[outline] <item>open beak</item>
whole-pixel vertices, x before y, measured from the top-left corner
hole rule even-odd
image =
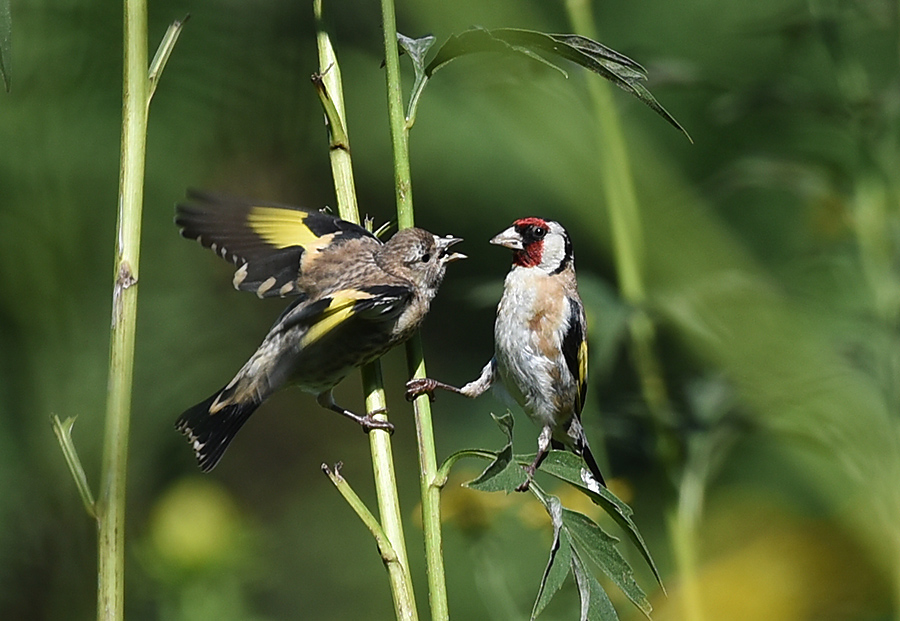
[[[448,263],[468,258],[466,255],[458,252],[448,253],[449,248],[455,244],[463,241],[463,239],[450,236],[442,238],[435,236],[435,242],[437,246],[442,263]]]
[[[521,236],[516,231],[514,227],[510,227],[497,235],[490,240],[491,244],[502,246],[515,250],[523,250],[524,248]]]

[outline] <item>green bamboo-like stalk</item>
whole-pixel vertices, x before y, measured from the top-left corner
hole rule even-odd
[[[141,219],[149,91],[146,0],[124,0],[124,49],[123,122],[115,263],[107,408],[100,488],[96,505],[98,520],[98,620],[122,620],[124,611],[124,525],[126,490],[126,472],[131,399],[139,269]]]
[[[393,460],[390,434],[382,430],[372,430],[369,436],[381,524],[392,553],[391,559],[383,556],[388,569],[397,618],[412,621],[418,618],[407,554]],[[314,0],[314,11],[318,31],[319,73],[313,77],[326,110],[331,136],[330,157],[340,217],[359,224],[359,219],[339,65],[328,35],[322,23],[322,0]],[[377,361],[361,369],[367,412],[380,412],[377,417],[387,421],[386,406],[380,363]],[[379,549],[383,551],[384,546],[379,543]]]
[[[364,503],[340,474],[340,463],[333,468],[323,464],[322,469],[357,515],[372,534],[389,574],[391,583],[402,585],[407,581],[408,571],[392,545],[389,536],[377,519],[373,516]],[[417,618],[415,611],[415,605],[411,590],[401,591],[394,594],[402,599],[395,599],[395,609],[398,619],[413,621]]]
[[[429,603],[433,621],[449,618],[443,559],[440,511],[440,487],[437,477],[437,463],[429,398],[423,394],[413,401],[419,453],[423,527],[429,588]],[[384,35],[386,80],[391,139],[393,148],[395,187],[399,229],[414,226],[408,135],[403,103],[394,1],[382,0],[382,23]],[[406,345],[409,372],[413,378],[426,378],[423,349],[420,337],[417,333]]]
[[[656,351],[655,326],[645,310],[646,290],[643,277],[644,245],[641,219],[627,146],[610,84],[605,80],[588,79],[588,89],[598,127],[598,142],[604,157],[601,163],[601,178],[610,220],[615,261],[622,295],[635,309],[629,322],[631,346],[642,388],[642,393],[655,424],[658,456],[670,473],[680,474],[676,440],[669,429],[670,403]],[[679,577],[683,585],[682,618],[686,621],[703,621],[696,571],[696,544],[700,507],[693,511],[671,510],[667,524]],[[593,39],[598,38],[589,0],[566,0],[566,8],[574,31]]]

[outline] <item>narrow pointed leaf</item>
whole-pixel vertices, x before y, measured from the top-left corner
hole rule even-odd
[[[635,580],[632,568],[620,553],[617,546],[618,540],[601,529],[599,525],[583,514],[563,508],[562,515],[563,528],[572,544],[575,551],[584,562],[595,565],[639,608],[649,617],[652,608],[645,594]]]
[[[428,77],[454,59],[466,54],[481,52],[501,52],[522,54],[565,73],[553,60],[561,58],[579,65],[609,80],[644,103],[691,140],[689,134],[662,106],[642,83],[647,77],[645,69],[635,61],[589,38],[573,34],[549,34],[529,30],[506,28],[489,30],[481,28],[474,28],[449,38],[424,70]]]
[[[580,621],[615,621],[619,618],[607,594],[596,578],[585,566],[577,553],[572,556],[572,567],[581,600],[581,606]]]
[[[559,590],[567,577],[571,567],[572,557],[572,545],[569,535],[563,527],[563,509],[557,497],[550,497],[548,509],[554,529],[554,537],[550,553],[550,558],[542,578],[538,594],[530,618],[535,619]]]
[[[582,470],[587,471],[579,457],[571,453],[563,451],[551,451],[541,466],[540,470],[575,486],[588,496],[593,502],[605,510],[619,525],[637,548],[653,572],[658,583],[662,585],[661,577],[644,540],[632,518],[633,512],[630,507],[619,499],[606,488],[598,485],[589,477],[582,476]]]
[[[74,425],[75,417],[69,417],[63,423],[55,413],[51,418],[51,425],[63,451],[64,457],[72,475],[86,510],[93,517],[97,518],[96,505],[82,465],[72,438],[72,432]]]
[[[167,63],[185,23],[191,17],[188,15],[182,20],[173,22],[168,28],[150,64],[149,73],[149,87],[148,102],[152,99],[164,69]]]

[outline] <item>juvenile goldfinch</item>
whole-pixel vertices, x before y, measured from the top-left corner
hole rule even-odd
[[[281,205],[243,202],[192,192],[189,203],[178,205],[176,221],[184,237],[195,239],[238,266],[233,282],[237,289],[252,291],[261,297],[299,295],[276,321],[255,353],[225,387],[181,415],[175,427],[188,437],[203,472],[213,469],[242,425],[267,398],[282,386],[293,385],[316,395],[319,404],[358,422],[365,431],[394,428],[389,422],[358,415],[334,403],[331,389],[355,368],[372,361],[411,336],[425,318],[449,263],[465,256],[448,250],[461,239],[450,237],[440,238],[419,228],[402,229],[384,244],[362,227],[322,212]]]
[[[513,249],[513,265],[506,278],[494,328],[495,353],[476,380],[458,388],[430,379],[413,379],[406,385],[409,398],[441,388],[472,398],[479,396],[499,380],[508,393],[541,428],[536,459],[526,469],[528,480],[517,489],[527,491],[535,472],[551,448],[570,450],[584,459],[593,478],[605,485],[600,469],[590,450],[580,419],[587,388],[587,348],[585,312],[577,291],[572,244],[566,231],[559,223],[532,217],[518,220],[510,227],[493,238],[490,243]]]

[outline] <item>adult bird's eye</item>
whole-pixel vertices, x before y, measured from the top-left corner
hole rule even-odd
[[[422,255],[421,260],[423,263],[426,263],[430,261],[431,256],[429,253],[424,253],[426,254]]]
[[[539,239],[542,238],[546,235],[547,231],[545,228],[538,226],[533,229],[533,233],[535,237]]]

